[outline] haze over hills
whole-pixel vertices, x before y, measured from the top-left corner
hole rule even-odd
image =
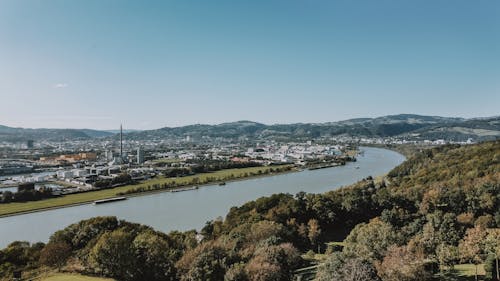
[[[343,136],[366,137],[406,137],[412,139],[441,139],[457,141],[463,141],[469,138],[476,140],[490,140],[500,137],[500,116],[471,119],[448,117],[413,115],[415,114],[400,114],[373,118],[358,118],[335,122],[315,123],[277,124],[270,125],[249,121],[241,121],[225,123],[215,125],[199,124],[176,127],[166,127],[158,129],[141,131],[135,130],[125,130],[126,138],[135,140],[181,138],[189,136],[195,139],[205,137],[215,138],[220,137],[229,139],[244,137],[248,138],[277,139],[310,138]],[[86,129],[35,129],[13,128],[0,125],[0,141],[22,141],[30,139],[39,140],[81,140],[106,137],[113,137],[118,131],[105,131]]]

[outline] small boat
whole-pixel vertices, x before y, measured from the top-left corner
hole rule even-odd
[[[357,166],[356,165],[355,169],[359,169],[361,167]]]
[[[221,182],[220,184],[219,182],[219,186],[223,186],[227,184],[225,182]]]

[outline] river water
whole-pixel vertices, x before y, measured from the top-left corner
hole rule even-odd
[[[248,201],[277,193],[289,193],[294,194],[301,191],[312,193],[321,193],[351,184],[368,176],[378,176],[386,173],[405,160],[404,156],[393,151],[384,149],[363,147],[362,154],[357,157],[357,162],[351,162],[344,166],[277,175],[232,182],[228,182],[225,186],[213,185],[203,186],[196,190],[172,193],[165,192],[130,198],[127,200],[99,205],[90,204],[1,218],[0,219],[0,249],[17,240],[35,242],[39,241],[46,242],[52,233],[78,221],[97,216],[116,216],[121,219],[151,226],[157,230],[167,232],[174,230],[183,231],[193,229],[201,229],[207,221],[214,219],[220,216],[224,217],[232,206],[239,206]]]

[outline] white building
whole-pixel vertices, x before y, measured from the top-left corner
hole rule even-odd
[[[78,177],[82,177],[87,175],[88,174],[87,171],[82,169],[83,170],[74,170],[72,171],[74,176]]]
[[[71,178],[73,177],[73,173],[72,171],[62,170],[61,171],[57,171],[57,176],[58,178],[62,178],[66,179]]]

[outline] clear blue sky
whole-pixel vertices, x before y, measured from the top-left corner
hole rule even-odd
[[[127,128],[147,129],[196,123],[217,123],[244,119],[268,123],[319,122],[402,113],[466,117],[500,115],[500,0],[368,0],[322,1],[318,0],[248,1],[192,1],[36,0],[0,0],[0,124],[25,127],[52,127],[116,129],[122,121]]]

